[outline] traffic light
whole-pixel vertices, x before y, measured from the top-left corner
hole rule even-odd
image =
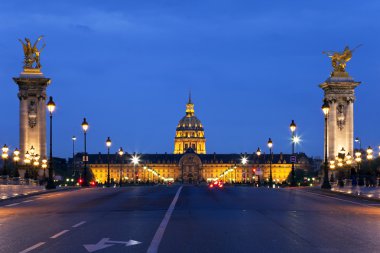
[[[78,182],[81,186],[83,182],[83,179],[81,178],[79,178]]]

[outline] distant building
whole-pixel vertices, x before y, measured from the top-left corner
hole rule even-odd
[[[189,100],[186,106],[186,115],[180,120],[176,129],[176,132],[174,146],[174,154],[181,154],[185,153],[187,149],[191,148],[195,153],[200,154],[206,154],[206,141],[203,126],[200,120],[195,116],[194,111],[194,105],[191,100],[191,96],[189,94]]]
[[[181,119],[177,125],[174,145],[174,154],[124,154],[122,158],[116,154],[110,155],[110,177],[112,181],[119,182],[120,178],[126,182],[133,182],[135,173],[135,180],[142,181],[183,181],[189,183],[219,179],[232,183],[249,182],[260,180],[264,181],[269,179],[270,162],[270,155],[266,154],[262,154],[258,157],[256,153],[246,154],[206,154],[206,142],[203,125],[200,121],[194,114],[194,106],[189,95],[189,100],[186,106],[186,115]],[[272,154],[272,176],[273,180],[280,183],[288,180],[292,165],[290,161],[290,154]],[[100,183],[106,182],[107,178],[107,154],[89,154],[89,158],[88,165],[95,180]],[[305,154],[300,153],[296,155],[297,161],[295,165],[296,170],[301,169],[306,172],[311,170],[312,162]],[[77,154],[75,158],[76,163],[75,168],[82,168],[82,158],[83,154]],[[132,162],[132,156],[137,156],[139,159],[139,163],[134,165]],[[246,160],[246,164],[242,164],[244,157]],[[68,163],[72,165],[72,158]]]
[[[264,181],[269,179],[270,161],[270,155],[264,154],[258,156],[255,154],[197,154],[190,148],[183,154],[125,154],[122,159],[116,154],[110,155],[110,179],[118,183],[121,177],[124,182],[132,182],[134,171],[138,181],[156,181],[158,180],[167,181],[183,181],[187,183],[193,183],[199,181],[208,181],[218,179],[233,183],[250,182],[259,180]],[[289,154],[274,154],[272,160],[272,176],[274,181],[281,183],[288,180],[292,166]],[[107,154],[89,154],[89,167],[96,181],[100,183],[106,182],[107,178]],[[297,156],[296,170],[300,169],[306,172],[310,170],[312,166],[308,157],[300,152]],[[139,156],[139,163],[135,165],[131,162],[134,155]],[[247,159],[247,163],[243,166],[242,161],[243,156]],[[77,154],[76,160],[80,161],[82,154]]]

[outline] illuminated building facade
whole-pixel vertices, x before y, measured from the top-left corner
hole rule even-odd
[[[174,154],[124,154],[122,157],[116,154],[110,155],[110,175],[111,181],[119,182],[121,177],[123,182],[133,182],[135,174],[135,180],[139,182],[154,182],[175,181],[187,183],[195,183],[219,179],[231,183],[250,183],[260,181],[266,181],[269,179],[270,155],[262,154],[259,157],[256,153],[246,154],[206,154],[204,129],[199,119],[194,116],[194,106],[189,95],[189,100],[186,106],[186,115],[180,120],[176,130]],[[280,183],[288,180],[292,165],[289,154],[283,154],[282,153],[272,155],[272,173],[274,181]],[[91,154],[89,157],[89,166],[94,179],[99,183],[104,183],[107,179],[107,164],[108,162],[106,154]],[[304,154],[300,153],[297,157],[296,169],[308,170],[310,166],[310,159]],[[132,157],[137,157],[139,162],[134,164],[132,162]],[[81,161],[82,154],[77,154],[76,161]],[[246,162],[244,165],[243,158]]]
[[[200,120],[195,116],[194,111],[194,105],[191,99],[191,95],[189,95],[189,99],[186,108],[186,114],[179,122],[177,126],[176,131],[174,145],[174,154],[181,154],[185,153],[187,149],[191,148],[195,153],[200,154],[206,154],[206,141],[203,126]]]

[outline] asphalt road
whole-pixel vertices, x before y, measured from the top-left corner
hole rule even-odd
[[[380,205],[362,200],[354,200],[340,196],[334,197],[292,189],[277,189],[238,187],[226,187],[222,189],[209,189],[205,186],[183,186],[175,185],[170,187],[162,186],[114,188],[106,189],[95,188],[66,192],[58,192],[31,197],[0,202],[0,252],[52,252],[56,253],[71,252],[157,252],[198,252],[380,252]]]

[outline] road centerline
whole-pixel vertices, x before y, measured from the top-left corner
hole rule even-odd
[[[47,242],[40,242],[24,250],[19,252],[20,253],[26,253],[31,251],[45,244]]]
[[[15,203],[6,205],[8,207],[12,207],[20,204],[21,203]]]
[[[72,226],[74,228],[76,228],[86,223],[86,221],[82,221]]]
[[[50,237],[51,239],[55,239],[68,232],[70,231],[68,230],[64,230]]]
[[[171,216],[174,209],[180,193],[183,187],[184,186],[180,186],[180,187],[177,191],[175,196],[168,209],[166,212],[164,217],[153,238],[153,239],[147,251],[147,253],[154,253],[158,252],[158,248],[164,234],[166,228]]]

